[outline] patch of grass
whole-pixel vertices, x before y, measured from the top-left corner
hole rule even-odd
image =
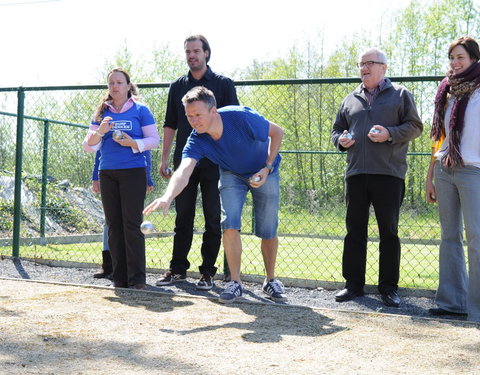
[[[0,231],[9,231],[13,230],[13,226],[14,208],[13,202],[8,202],[2,199],[0,199]]]
[[[277,260],[277,276],[282,277],[315,280],[343,282],[341,267],[343,240],[300,237],[279,237],[280,244]],[[435,289],[438,280],[437,259],[437,246],[419,246],[415,244],[403,244],[402,249],[401,274],[400,287]],[[37,246],[21,246],[20,253],[22,257],[60,260],[64,261],[101,263],[101,256],[102,244],[97,242],[77,244]],[[146,244],[147,268],[164,269],[168,268],[171,256],[173,236],[147,239]],[[260,240],[254,236],[248,235],[243,235],[242,274],[264,275],[264,268],[260,248]],[[368,247],[367,270],[366,279],[368,284],[377,284],[378,276],[378,242],[370,242]],[[198,267],[201,263],[200,248],[202,239],[202,235],[195,235],[189,257],[191,264],[190,271],[198,271]],[[221,273],[223,270],[223,250],[221,250],[216,265]],[[7,248],[0,248],[0,252],[6,254]]]
[[[3,199],[0,199],[0,232],[10,232],[13,230],[14,210],[14,205],[13,201],[7,201]],[[28,220],[24,211],[22,207],[21,212],[21,220]]]
[[[287,209],[283,207],[279,215],[279,235],[280,243],[277,264],[277,275],[281,277],[342,282],[341,263],[345,230],[345,209],[343,204],[324,206],[313,213],[291,207]],[[399,230],[402,243],[401,270],[400,285],[404,287],[436,289],[438,277],[438,240],[441,234],[435,207],[433,206],[418,213],[412,210],[402,211]],[[21,256],[26,257],[95,263],[101,263],[102,243],[80,243],[69,245],[25,246],[20,249]],[[149,215],[148,219],[164,237],[155,237],[146,241],[148,268],[168,269],[171,256],[175,215],[173,208],[165,218],[160,212]],[[244,208],[242,235],[243,246],[242,273],[249,274],[264,275],[264,268],[260,248],[260,240],[251,234],[252,220],[251,205]],[[372,213],[370,221],[366,279],[368,284],[378,284],[378,232],[374,215]],[[200,250],[202,238],[200,233],[194,236],[189,258],[191,264],[190,271],[197,271],[201,261]],[[203,216],[200,209],[195,219],[195,230],[202,231],[203,225]],[[216,262],[219,272],[223,272],[223,249]],[[2,254],[10,255],[12,249],[0,248]]]

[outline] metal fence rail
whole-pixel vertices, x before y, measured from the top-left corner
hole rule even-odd
[[[89,191],[94,156],[84,153],[81,144],[96,105],[106,90],[104,85],[87,86],[0,88],[0,160],[2,172],[0,190],[0,255],[7,255],[85,263],[99,263],[101,256],[101,235],[103,215],[99,198]],[[334,150],[330,140],[330,130],[341,101],[359,83],[359,79],[344,79],[274,80],[235,82],[240,102],[257,110],[270,120],[284,126],[285,136],[282,149],[281,184],[281,201],[279,231],[280,243],[277,265],[278,276],[305,280],[342,281],[341,266],[345,213],[343,185],[345,155]],[[400,221],[400,233],[402,244],[401,286],[432,289],[437,284],[437,250],[440,231],[435,207],[424,202],[424,180],[429,161],[430,145],[428,138],[435,94],[438,83],[443,77],[398,77],[391,80],[405,86],[414,94],[419,112],[425,124],[423,136],[411,143],[406,184],[407,190]],[[151,216],[159,232],[147,238],[147,254],[148,268],[167,269],[171,255],[174,215],[172,210],[164,219],[159,213]],[[258,239],[252,235],[251,202],[247,200],[242,229],[244,245],[242,273],[256,275],[264,273]],[[153,112],[160,130],[163,121],[169,84],[139,84],[142,98]],[[367,283],[376,284],[378,264],[378,236],[375,220],[372,215],[369,231],[371,237],[368,247]],[[194,241],[189,259],[195,272],[201,261],[199,251],[203,224],[203,216],[199,208],[196,216]],[[153,177],[157,188],[146,197],[149,202],[164,190],[166,183],[157,173],[161,150],[153,150]],[[224,262],[221,254],[216,262],[221,270]]]

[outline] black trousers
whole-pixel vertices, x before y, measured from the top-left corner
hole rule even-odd
[[[130,168],[132,169],[108,170],[102,170],[99,174],[102,201],[107,224],[109,228],[108,236],[108,242],[111,252],[113,268],[113,281],[119,283],[125,283],[129,285],[144,284],[146,279],[145,238],[140,229],[146,191],[146,168]]]
[[[198,186],[201,190],[205,227],[201,249],[202,263],[199,269],[200,273],[214,276],[217,270],[215,263],[218,255],[221,242],[220,213],[220,197],[218,188],[219,172],[217,166],[203,168],[195,168],[186,187],[175,199],[176,215],[174,241],[172,258],[170,264],[170,270],[175,273],[184,274],[190,268],[190,263],[187,258],[192,243]]]
[[[399,212],[404,197],[405,187],[404,180],[392,176],[368,174],[353,175],[346,179],[346,201],[347,207],[346,222],[347,234],[344,241],[343,259],[342,266],[343,275],[346,280],[346,288],[354,290],[362,289],[365,284],[365,279],[369,212],[370,206],[373,205],[378,226],[380,239],[379,250],[379,266],[378,289],[382,294],[398,289],[400,258],[400,241],[398,235]]]

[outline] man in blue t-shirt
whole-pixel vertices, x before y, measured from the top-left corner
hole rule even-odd
[[[285,301],[283,284],[275,277],[275,264],[278,245],[277,229],[278,225],[279,190],[279,167],[281,158],[279,152],[283,136],[283,128],[269,121],[252,109],[242,106],[227,106],[217,110],[214,93],[204,87],[199,86],[189,90],[182,100],[188,120],[193,130],[187,141],[183,151],[181,164],[175,172],[163,196],[155,200],[145,208],[144,213],[148,214],[160,208],[166,214],[174,198],[184,189],[198,161],[205,157],[219,165],[220,173],[219,185],[222,214],[223,245],[231,273],[231,279],[219,297],[220,302],[232,302],[243,294],[240,278],[240,272],[242,245],[240,236],[242,208],[248,191],[252,193],[255,221],[255,235],[262,239],[261,248],[266,270],[266,278],[263,285],[263,291],[274,301]]]

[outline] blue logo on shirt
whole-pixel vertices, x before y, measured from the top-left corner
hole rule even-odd
[[[132,129],[132,121],[128,120],[121,120],[123,121],[111,121],[111,123],[113,122],[114,124],[113,128],[110,130],[131,131]]]

